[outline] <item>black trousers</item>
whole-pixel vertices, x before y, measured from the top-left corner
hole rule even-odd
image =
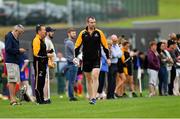
[[[174,82],[176,75],[176,69],[173,65],[172,67],[170,77],[170,84],[168,86],[168,91],[169,95],[173,95]]]
[[[99,83],[98,92],[99,94],[102,93],[105,82],[106,74],[108,72],[102,71],[100,71],[99,78]]]
[[[117,64],[111,64],[109,68],[108,77],[108,84],[107,95],[107,99],[111,99],[114,98],[114,93],[116,85],[116,81],[117,71]]]
[[[46,66],[47,66],[46,62],[45,62],[42,60],[36,60],[38,61],[34,61],[33,65],[34,63],[35,78],[35,91],[36,99],[37,103],[38,103],[42,104],[44,101],[44,93],[43,91],[45,83],[46,71]]]

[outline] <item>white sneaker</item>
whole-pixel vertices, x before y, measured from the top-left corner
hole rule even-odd
[[[152,93],[150,93],[148,97],[153,97],[155,95]]]
[[[2,96],[2,100],[8,100],[8,97],[6,96]]]
[[[86,93],[86,98],[89,99],[90,99],[89,95],[90,94]]]
[[[106,95],[107,96],[105,92],[103,90],[102,94],[101,94],[103,99],[106,99]]]
[[[173,90],[173,94],[176,96],[180,96],[180,93],[178,91],[174,91],[174,88]]]
[[[96,99],[100,100],[98,99],[100,99],[100,94],[98,92],[96,95]]]
[[[29,97],[31,101],[31,102],[35,102],[36,100],[37,99],[33,96],[29,96]]]

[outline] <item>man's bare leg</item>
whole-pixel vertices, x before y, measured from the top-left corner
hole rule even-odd
[[[86,79],[87,90],[89,97],[89,99],[92,99],[93,97],[93,81],[91,76],[91,72],[84,72]]]
[[[15,89],[16,85],[17,84],[13,82],[9,82],[8,84],[10,96],[10,102],[16,102]]]
[[[127,76],[129,81],[130,87],[132,92],[135,92],[135,88],[133,78],[133,76],[128,76],[130,75]]]
[[[117,94],[120,96],[122,96],[125,91],[125,89],[126,77],[124,73],[120,73],[119,76],[120,76],[120,80],[117,86]]]
[[[96,99],[97,92],[99,84],[99,79],[98,81],[99,77],[100,69],[99,68],[95,68],[92,70],[92,74],[93,86],[93,91],[92,98]]]
[[[151,97],[155,95],[155,89],[153,85],[151,84],[149,84],[149,97]]]

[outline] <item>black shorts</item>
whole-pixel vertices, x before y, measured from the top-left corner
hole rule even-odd
[[[86,72],[90,72],[94,69],[92,68],[100,68],[100,60],[83,60],[83,71]]]
[[[118,67],[118,73],[121,73],[119,74],[124,73],[123,69],[124,67],[120,65]]]
[[[132,68],[133,67],[129,66],[127,67],[128,71],[128,75],[131,76],[133,75]]]
[[[117,65],[118,69],[118,73],[124,73],[123,69],[124,67],[121,59],[119,57]]]

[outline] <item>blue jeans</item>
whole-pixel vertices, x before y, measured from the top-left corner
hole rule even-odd
[[[159,72],[158,76],[159,78],[159,93],[160,95],[167,94],[168,94],[168,72],[166,66],[161,66]]]
[[[68,92],[69,98],[74,98],[74,85],[77,75],[78,67],[73,64],[68,64],[67,68],[68,67],[66,74],[66,77],[68,81]]]

